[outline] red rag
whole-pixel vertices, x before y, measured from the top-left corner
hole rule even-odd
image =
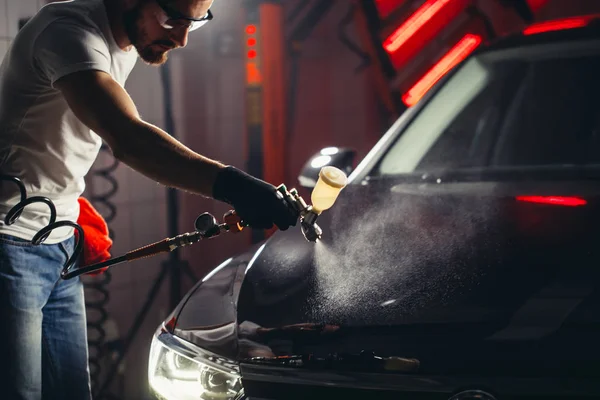
[[[78,200],[80,208],[80,213],[77,222],[83,229],[84,233],[84,240],[82,254],[80,260],[80,266],[85,266],[105,261],[111,258],[110,250],[112,246],[112,240],[109,236],[109,231],[105,220],[86,198],[80,196]],[[105,268],[88,275],[97,275],[102,273],[109,268]],[[75,230],[76,239],[78,239],[78,231]]]

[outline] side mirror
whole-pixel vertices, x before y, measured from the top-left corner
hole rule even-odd
[[[350,175],[354,167],[354,161],[357,154],[355,150],[346,148],[328,147],[313,155],[304,165],[298,178],[299,183],[302,187],[309,188],[313,188],[316,184],[319,178],[319,173],[322,168],[326,166],[332,166],[337,168],[344,172],[346,175]]]

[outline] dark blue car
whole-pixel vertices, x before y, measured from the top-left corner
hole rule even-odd
[[[210,399],[303,399],[312,398],[504,400],[600,398],[600,32],[597,22],[587,21],[565,30],[546,29],[510,37],[474,53],[445,76],[417,104],[404,113],[353,171],[335,206],[318,219],[324,236],[317,244],[306,241],[298,228],[278,233],[249,252],[223,262],[192,289],[156,333],[150,354],[149,383],[158,397],[171,400]],[[348,151],[333,148],[309,161],[300,181],[309,187],[318,167],[329,163],[343,169],[350,168]]]

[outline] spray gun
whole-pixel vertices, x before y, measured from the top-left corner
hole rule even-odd
[[[302,231],[306,239],[311,242],[315,242],[321,238],[322,234],[322,230],[316,222],[319,215],[333,206],[341,190],[346,186],[347,178],[344,172],[334,167],[329,166],[321,169],[318,180],[312,192],[311,197],[312,205],[308,205],[295,188],[288,191],[284,183],[276,188],[281,197],[297,214],[301,224]],[[195,226],[197,232],[204,232],[204,237],[212,237],[224,232],[240,232],[244,229],[245,225],[235,211],[231,210],[223,216],[224,223],[219,225],[214,217],[207,213],[201,215],[196,219]]]
[[[219,223],[211,213],[202,213],[195,221],[195,231],[183,234],[157,242],[129,252],[122,256],[99,263],[74,269],[64,268],[61,274],[62,279],[69,279],[84,274],[107,268],[120,263],[132,261],[156,255],[165,252],[170,252],[178,248],[193,244],[203,239],[209,239],[228,232],[232,233],[241,232],[246,226],[239,216],[234,210],[230,210],[223,216],[223,222]],[[308,205],[295,188],[288,191],[285,185],[280,185],[277,190],[281,197],[297,214],[300,221],[302,231],[306,239],[311,242],[315,242],[321,238],[323,232],[316,222],[320,214],[332,207],[341,191],[347,185],[347,178],[343,171],[331,166],[321,168],[319,178],[311,194],[312,205]]]
[[[319,215],[333,206],[341,190],[346,186],[347,178],[345,174],[340,170],[331,166],[322,168],[319,174],[319,178],[312,192],[311,197],[312,205],[307,205],[305,201],[299,195],[296,189],[293,189],[288,192],[283,184],[278,189],[290,206],[294,208],[298,213],[300,219],[302,231],[306,239],[311,242],[315,242],[322,237],[322,231],[316,222]]]

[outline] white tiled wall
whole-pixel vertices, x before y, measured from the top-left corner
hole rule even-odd
[[[0,0],[0,37],[4,37],[8,36],[8,7],[7,0]]]
[[[14,37],[18,31],[19,23],[19,19],[31,17],[42,6],[46,3],[44,0],[5,0],[6,4],[6,12],[7,20],[6,22],[7,36]]]

